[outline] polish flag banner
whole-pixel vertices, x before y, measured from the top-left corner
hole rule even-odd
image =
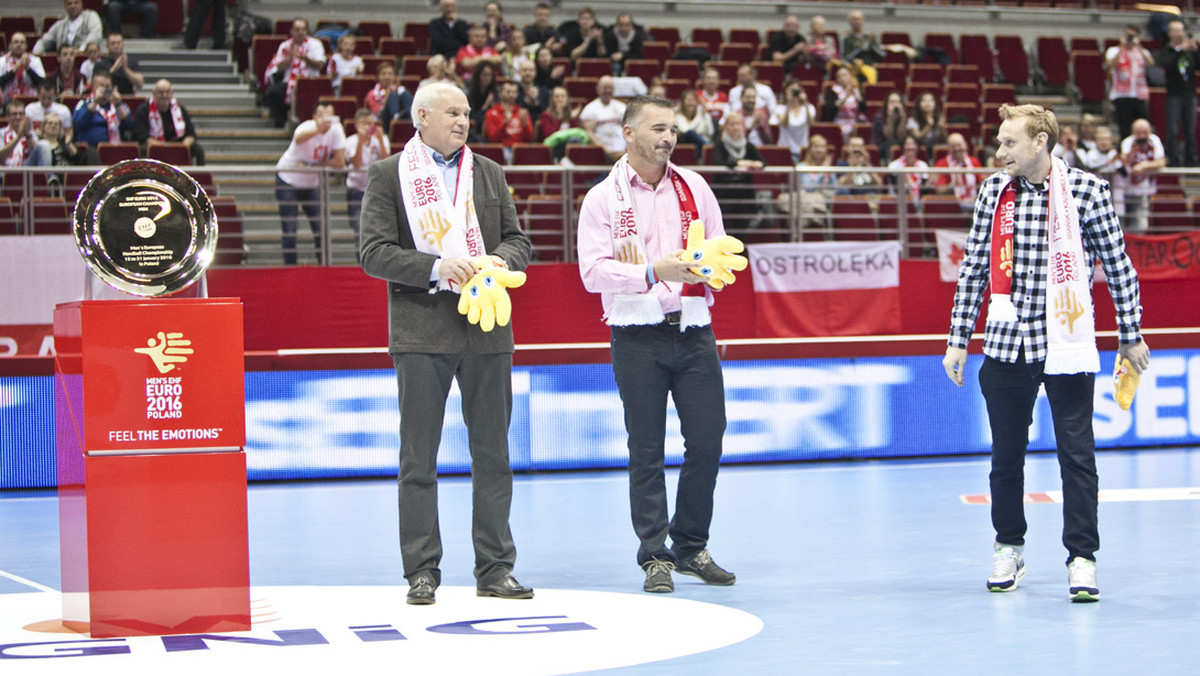
[[[755,290],[758,337],[833,336],[892,334],[900,331],[899,290],[899,271],[900,243],[893,241],[883,242],[842,242],[759,244],[748,248]]]

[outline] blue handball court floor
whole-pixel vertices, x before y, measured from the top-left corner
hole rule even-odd
[[[1200,452],[1193,447],[1099,452],[1101,549],[1097,554],[1101,602],[1077,605],[1068,601],[1057,461],[1052,454],[1031,454],[1026,465],[1027,575],[1015,593],[987,593],[992,535],[986,502],[988,462],[982,455],[952,459],[723,466],[710,544],[714,558],[739,576],[734,587],[711,587],[677,574],[674,595],[644,594],[628,512],[626,476],[621,470],[517,475],[511,524],[518,549],[516,576],[538,590],[534,601],[479,599],[473,594],[469,478],[448,476],[440,481],[443,585],[434,606],[406,606],[397,543],[396,485],[391,479],[252,484],[248,492],[253,632],[207,636],[181,650],[153,637],[106,640],[48,630],[60,616],[57,502],[54,490],[0,492],[0,674],[114,673],[135,674],[247,673],[267,669],[296,673],[697,674],[1200,674],[1200,604],[1189,591],[1200,548]]]

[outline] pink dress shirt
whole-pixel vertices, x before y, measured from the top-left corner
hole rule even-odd
[[[677,172],[690,188],[705,227],[706,239],[725,235],[720,207],[711,189],[702,177],[694,171],[668,163],[668,174],[653,189],[630,168],[630,179],[638,233],[643,242],[647,261],[641,264],[621,263],[614,258],[611,234],[611,214],[610,201],[613,189],[611,175],[588,192],[581,207],[578,229],[578,256],[582,280],[587,291],[601,294],[606,320],[616,294],[642,294],[652,291],[657,297],[664,313],[680,311],[683,284],[658,281],[652,288],[647,277],[648,267],[658,260],[684,248],[680,218],[679,200],[675,193],[669,172]],[[713,302],[712,290],[705,286],[705,298],[710,307]]]

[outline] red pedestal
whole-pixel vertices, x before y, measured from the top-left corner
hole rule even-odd
[[[246,489],[242,309],[238,299],[160,299],[150,300],[83,301],[59,305],[55,312],[57,452],[64,624],[94,638],[250,630]]]

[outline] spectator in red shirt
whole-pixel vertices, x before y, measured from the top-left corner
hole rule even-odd
[[[469,29],[469,43],[458,50],[456,60],[459,73],[465,81],[470,79],[476,66],[483,61],[492,62],[498,69],[502,61],[500,54],[493,48],[487,45],[487,29],[481,25]]]
[[[506,158],[510,151],[509,148],[516,143],[528,143],[533,141],[533,121],[528,111],[516,103],[519,90],[515,82],[509,81],[501,84],[499,100],[486,114],[484,119],[485,137],[489,143],[500,143],[506,147]]]

